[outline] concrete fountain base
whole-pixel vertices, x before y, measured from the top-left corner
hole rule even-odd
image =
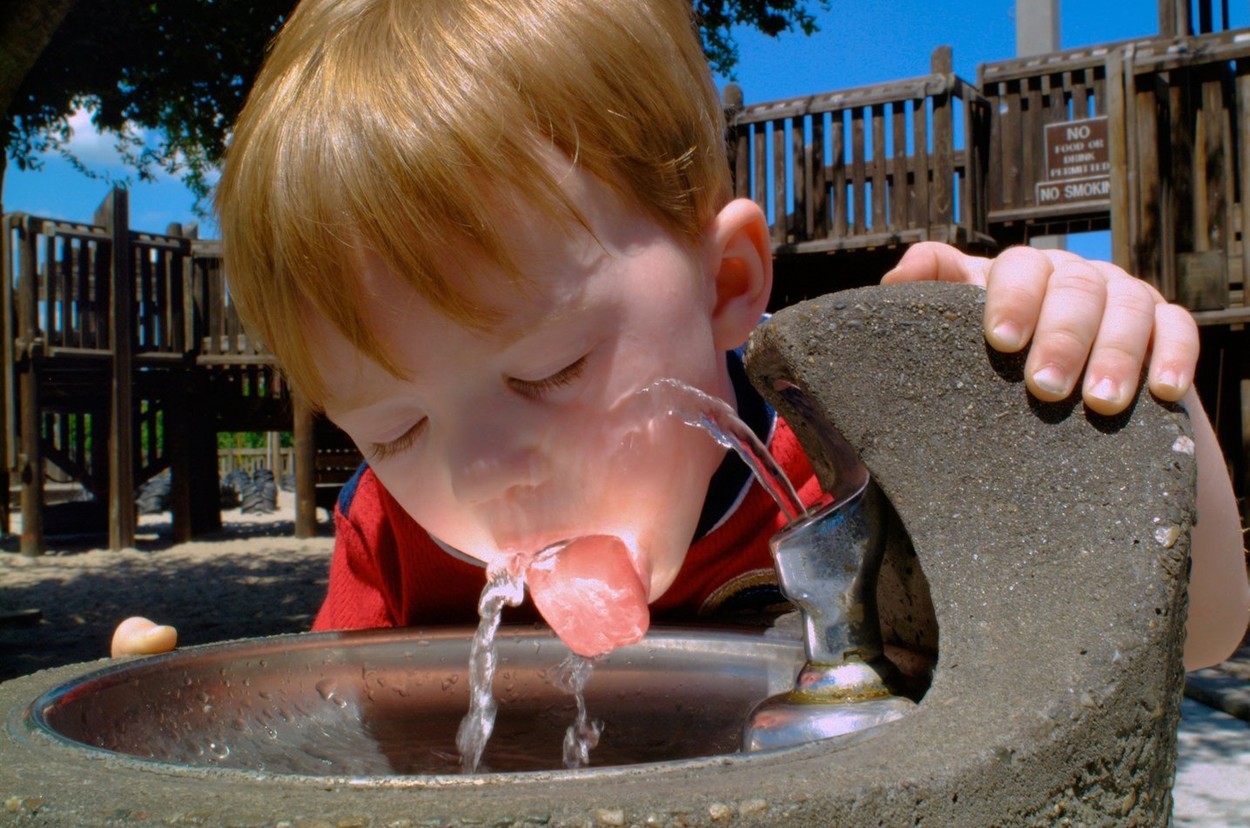
[[[1181,689],[1188,532],[1192,519],[1193,460],[1184,412],[1143,397],[1124,418],[1088,417],[1077,402],[1043,406],[1029,400],[1020,377],[1021,357],[985,356],[978,290],[956,286],[916,285],[845,292],[783,311],[753,337],[749,368],[761,388],[788,379],[857,448],[905,525],[929,585],[940,635],[939,658],[929,691],[914,714],[877,730],[776,752],[599,770],[482,776],[455,780],[415,776],[361,781],[202,769],[155,770],[58,744],[24,726],[24,711],[35,697],[88,669],[82,664],[0,684],[0,824],[463,826],[980,825],[1159,825],[1169,823]],[[819,429],[789,411],[816,463],[820,465]]]

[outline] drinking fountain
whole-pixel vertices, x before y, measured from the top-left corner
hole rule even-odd
[[[71,665],[0,684],[0,825],[578,826],[1168,824],[1181,695],[1189,529],[1193,520],[1194,454],[1183,407],[1158,403],[1144,392],[1123,416],[1090,414],[1077,399],[1041,404],[1026,393],[1022,356],[988,352],[982,334],[983,292],[963,285],[908,284],[835,293],[779,312],[751,338],[747,372],[794,428],[827,492],[837,492],[841,445],[849,446],[872,476],[860,491],[879,505],[886,536],[878,591],[882,651],[937,651],[920,702],[894,720],[836,737],[740,752],[737,739],[754,703],[787,692],[809,658],[798,640],[733,629],[681,629],[653,634],[600,666],[588,687],[587,706],[606,722],[601,749],[608,746],[615,717],[632,745],[569,771],[532,763],[542,729],[569,724],[569,704],[545,691],[541,673],[560,663],[562,646],[548,632],[515,629],[501,638],[499,729],[517,728],[521,755],[490,754],[484,759],[491,772],[461,775],[414,761],[422,733],[447,727],[443,692],[462,697],[468,632],[423,630],[280,636],[187,649],[163,657]],[[871,645],[859,659],[895,681]],[[502,724],[510,703],[523,713],[517,725]]]

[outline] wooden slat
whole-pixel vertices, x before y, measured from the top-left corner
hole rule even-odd
[[[1042,151],[1043,138],[1040,111],[1040,80],[1036,78],[1026,78],[1019,81],[1021,85],[1018,101],[1019,105],[1019,171],[1016,178],[1019,184],[1014,203],[1019,206],[1033,206],[1035,197],[1033,187],[1037,175],[1035,160]]]
[[[1186,253],[1194,249],[1194,111],[1190,101],[1188,73],[1176,70],[1169,73],[1168,96],[1168,107],[1170,115],[1169,146],[1171,157],[1171,186],[1173,190],[1174,236],[1178,253]],[[1176,299],[1175,294],[1168,299]]]
[[[771,122],[772,131],[771,140],[773,184],[771,192],[771,204],[773,220],[773,239],[775,243],[785,243],[788,234],[786,202],[786,181],[787,169],[786,156],[785,121],[780,118]]]
[[[953,184],[954,168],[953,121],[952,104],[949,95],[944,93],[933,97],[933,142],[934,148],[932,161],[933,177],[931,188],[931,204],[930,225],[949,225],[953,219]]]
[[[78,310],[77,317],[77,335],[73,344],[78,347],[97,347],[95,336],[95,328],[96,308],[91,295],[93,284],[89,273],[91,243],[84,241],[75,246],[74,273],[75,277],[74,288]]]
[[[811,195],[809,204],[812,215],[811,229],[814,238],[826,238],[829,234],[829,184],[826,177],[825,154],[825,113],[818,113],[813,115],[811,124],[812,138],[811,146],[812,150],[808,169]]]
[[[139,290],[135,307],[138,312],[136,334],[142,344],[142,350],[155,350],[155,342],[157,327],[157,310],[155,302],[154,277],[151,259],[144,247],[134,246],[132,255],[137,262]]]
[[[866,213],[867,207],[866,184],[864,108],[856,107],[851,110],[852,149],[851,166],[852,190],[851,210],[852,222],[852,234],[863,235],[867,229]]]
[[[1231,201],[1230,185],[1232,181],[1231,152],[1232,143],[1227,120],[1228,112],[1224,105],[1224,73],[1220,65],[1208,67],[1202,79],[1202,105],[1203,153],[1205,165],[1206,194],[1205,217],[1208,249],[1226,249],[1230,239],[1228,227],[1228,206]]]
[[[836,238],[846,237],[848,230],[848,201],[845,150],[845,112],[840,110],[831,113],[831,143],[832,155],[830,167],[831,196],[833,208],[832,226],[829,236]]]
[[[1164,232],[1160,211],[1162,188],[1158,133],[1158,112],[1160,103],[1157,94],[1155,75],[1140,77],[1130,75],[1127,81],[1134,96],[1132,102],[1135,124],[1135,135],[1131,137],[1136,154],[1137,200],[1135,228],[1137,242],[1134,246],[1134,274],[1148,281],[1162,292],[1163,286],[1160,262],[1161,244]]]
[[[914,197],[913,202],[915,206],[913,211],[915,226],[927,231],[932,222],[930,177],[931,167],[928,149],[928,122],[928,98],[913,99],[913,153],[914,157],[913,176]]]
[[[1123,122],[1118,134],[1123,141],[1124,154],[1121,160],[1126,173],[1124,183],[1126,194],[1123,205],[1127,223],[1125,231],[1129,240],[1139,239],[1141,194],[1140,185],[1140,152],[1132,125],[1138,123],[1134,67],[1135,49],[1130,45],[1124,48],[1122,55],[1122,66],[1124,90],[1123,104]],[[1122,266],[1135,275],[1140,273],[1139,246],[1130,242]],[[1114,192],[1111,197],[1114,222],[1118,200]]]
[[[753,141],[754,145],[753,156],[754,165],[753,184],[753,199],[761,209],[767,214],[768,207],[767,184],[767,138],[765,129],[763,124],[755,124],[753,128]]]
[[[1239,150],[1238,163],[1239,172],[1238,179],[1241,197],[1237,208],[1240,214],[1240,242],[1241,264],[1240,273],[1243,291],[1250,290],[1250,142],[1243,133],[1237,145]],[[1235,112],[1240,122],[1244,123],[1246,118],[1250,118],[1250,58],[1236,62],[1235,93]]]
[[[906,120],[906,101],[896,101],[891,104],[891,130],[892,146],[890,188],[890,209],[889,226],[893,228],[915,227],[908,208],[907,133]]]
[[[1124,62],[1122,53],[1117,50],[1108,53],[1106,61],[1108,130],[1108,152],[1110,165],[1112,260],[1123,268],[1130,268],[1129,199],[1126,163],[1127,157],[1125,144],[1126,140],[1124,124]]]
[[[735,196],[741,198],[751,198],[750,181],[750,125],[743,124],[736,129],[735,133],[734,176]]]
[[[886,209],[887,192],[886,179],[887,162],[886,153],[885,104],[874,104],[871,109],[871,137],[872,145],[871,174],[871,227],[877,232],[887,230]]]
[[[810,186],[807,175],[807,154],[805,146],[805,117],[797,116],[790,121],[790,144],[791,166],[790,179],[793,183],[793,205],[791,231],[794,241],[802,241],[810,237],[811,218],[808,213],[808,194]],[[784,205],[785,194],[783,190],[782,196]]]

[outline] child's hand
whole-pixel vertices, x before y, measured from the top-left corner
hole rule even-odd
[[[1183,307],[1167,303],[1156,289],[1109,263],[1086,260],[1066,251],[1019,247],[1008,249],[994,259],[969,256],[952,247],[931,241],[909,247],[897,266],[882,279],[883,284],[933,280],[976,284],[986,287],[985,336],[993,348],[1005,352],[1017,352],[1033,341],[1025,365],[1026,387],[1041,400],[1055,401],[1068,397],[1085,370],[1082,393],[1086,406],[1100,414],[1114,414],[1124,409],[1135,395],[1142,367],[1149,358],[1148,387],[1156,397],[1169,401],[1181,400],[1192,382],[1199,349],[1197,325]]]
[[[148,655],[171,651],[176,647],[177,633],[174,627],[159,625],[143,617],[131,617],[120,623],[113,636],[111,646],[111,656],[116,657],[123,655]]]

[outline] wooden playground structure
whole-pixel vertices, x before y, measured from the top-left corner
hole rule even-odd
[[[731,160],[737,194],[755,199],[768,213],[778,271],[773,305],[877,281],[911,242],[935,239],[985,253],[1042,236],[1110,230],[1113,260],[1190,309],[1201,326],[1204,350],[1197,383],[1220,436],[1241,498],[1250,490],[1250,311],[1246,294],[1250,265],[1244,239],[1250,216],[1250,30],[1213,31],[1210,0],[1199,2],[1200,33],[1192,33],[1174,1],[1163,0],[1159,36],[980,65],[975,84],[953,75],[949,48],[936,49],[928,76],[746,107],[734,86],[726,90]],[[292,399],[270,356],[242,330],[225,289],[217,244],[173,226],[160,235],[129,230],[126,192],[114,190],[89,226],[12,213],[3,217],[3,393],[0,473],[20,488],[21,550],[32,555],[43,551],[49,511],[43,483],[50,465],[107,506],[108,542],[113,549],[134,545],[134,492],[146,479],[170,470],[174,539],[184,540],[220,526],[216,433],[223,431],[293,431],[295,447],[297,535],[314,533],[316,495],[344,482],[361,458],[339,432]],[[0,531],[11,526],[7,497],[0,508]]]

